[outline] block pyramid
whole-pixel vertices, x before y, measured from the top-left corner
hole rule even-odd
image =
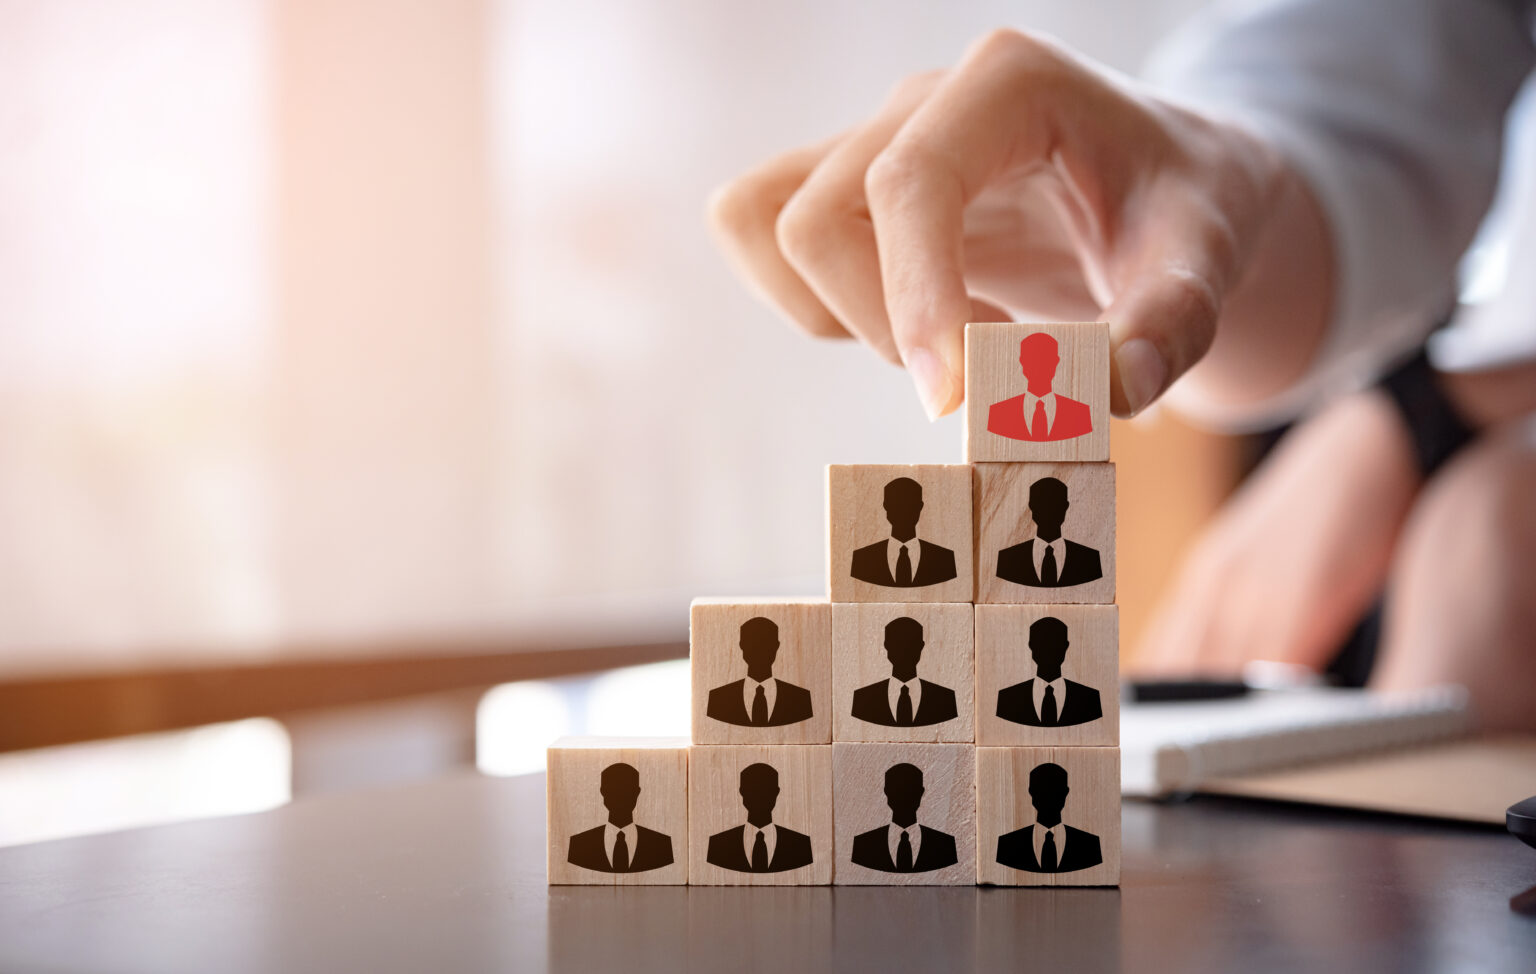
[[[1118,885],[1120,864],[1118,612],[1115,600],[1115,470],[1109,459],[1109,337],[1107,324],[989,323],[966,326],[965,463],[950,465],[834,465],[827,468],[828,598],[697,599],[690,609],[691,739],[564,738],[548,754],[548,876],[550,884],[849,885]]]

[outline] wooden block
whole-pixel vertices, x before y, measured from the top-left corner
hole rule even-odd
[[[690,752],[689,801],[690,844],[689,883],[697,885],[829,885],[833,875],[832,749],[830,745],[749,746],[694,746]],[[753,862],[760,828],[764,842],[762,862]]]
[[[688,743],[680,738],[569,737],[558,740],[547,752],[547,871],[549,884],[614,885],[678,885],[688,882]]]
[[[992,463],[975,465],[977,580],[977,603],[1113,603],[1115,599],[1115,468],[1109,463],[1008,464]],[[1041,537],[1050,539],[1050,560]],[[1056,582],[1049,584],[1053,565]]]
[[[1101,462],[1109,460],[1110,380],[1109,326],[1102,323],[1029,324],[1023,323],[967,324],[965,332],[966,362],[965,457],[968,462]]]
[[[976,743],[988,746],[1116,746],[1119,742],[1118,606],[1111,605],[979,605],[975,607]]]
[[[691,605],[690,622],[692,708],[691,739],[696,744],[825,744],[831,741],[830,603],[820,599],[766,599],[747,600],[697,599]],[[762,689],[762,713],[757,713],[757,690]]]
[[[833,745],[836,852],[835,883],[853,885],[969,885],[976,883],[974,746],[967,744],[839,743]],[[906,832],[909,853],[902,855],[902,831]]]
[[[1087,886],[1118,885],[1120,872],[1120,750],[1108,747],[976,747],[978,882],[990,885],[1039,886]],[[1047,830],[1052,833],[1050,846],[1045,842]],[[1050,868],[1053,847],[1057,864]]]
[[[963,465],[830,465],[828,479],[829,591],[833,602],[971,602],[973,597],[971,467]],[[904,547],[908,556],[904,565],[901,555]]]
[[[898,742],[971,742],[974,738],[974,607],[969,603],[839,603],[832,605],[833,713],[833,741]],[[906,687],[910,714],[903,712],[900,693]]]

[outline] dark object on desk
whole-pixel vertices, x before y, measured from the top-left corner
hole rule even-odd
[[[1506,826],[1509,832],[1529,846],[1536,848],[1536,795],[1511,806],[1506,812]]]
[[[1506,813],[1506,826],[1509,832],[1531,847],[1536,848],[1536,795],[1511,806]],[[1536,885],[1511,898],[1510,908],[1519,913],[1536,916]]]
[[[1125,686],[1125,696],[1128,702],[1139,703],[1180,702],[1234,698],[1244,696],[1252,689],[1243,681],[1190,679],[1186,680],[1156,680],[1126,681]]]

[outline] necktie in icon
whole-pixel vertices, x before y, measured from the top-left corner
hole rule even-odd
[[[1047,545],[1043,554],[1040,573],[1040,580],[1043,585],[1056,585],[1059,579],[1058,566],[1053,546]]]
[[[1031,438],[1038,440],[1045,440],[1049,434],[1047,415],[1043,400],[1037,400],[1031,422]]]
[[[764,686],[760,683],[756,689],[752,705],[751,716],[751,724],[755,726],[762,726],[768,724],[768,710]]]
[[[753,844],[751,859],[751,869],[755,872],[766,872],[769,867],[769,863],[764,831],[759,829]]]
[[[1059,717],[1058,706],[1053,687],[1047,685],[1044,690],[1040,711],[1040,719],[1042,724],[1046,726],[1054,726],[1058,721]]]
[[[907,544],[901,544],[896,566],[895,583],[902,586],[912,585],[912,567]]]
[[[1059,866],[1057,846],[1053,832],[1048,831],[1043,841],[1040,858],[1040,864],[1043,871],[1055,871]]]
[[[627,872],[630,864],[630,856],[625,832],[621,830],[617,833],[612,856],[612,864],[615,872]]]
[[[908,685],[903,684],[900,688],[895,716],[897,725],[902,726],[910,726],[913,722],[913,712],[911,696]]]
[[[911,844],[908,831],[903,830],[898,842],[896,861],[896,868],[898,872],[910,872],[913,867],[913,858]]]

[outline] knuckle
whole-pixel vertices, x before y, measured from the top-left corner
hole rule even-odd
[[[865,172],[864,187],[866,197],[873,206],[894,199],[907,192],[923,179],[928,168],[922,152],[910,142],[890,145],[873,159]]]
[[[805,194],[797,194],[788,201],[778,214],[774,224],[774,235],[781,252],[793,264],[798,265],[814,259],[829,230],[829,221],[823,208],[811,197]]]
[[[984,35],[972,49],[971,60],[986,65],[1005,65],[1028,71],[1044,71],[1054,69],[1063,63],[1062,53],[1055,43],[1043,35],[1011,28],[997,28]]]
[[[718,187],[710,196],[707,206],[707,215],[710,226],[723,237],[739,240],[763,229],[771,219],[771,209],[756,180],[744,176]]]
[[[1217,288],[1203,275],[1185,267],[1170,268],[1167,284],[1170,308],[1181,325],[1182,346],[1191,361],[1208,349],[1214,340],[1221,303]]]

